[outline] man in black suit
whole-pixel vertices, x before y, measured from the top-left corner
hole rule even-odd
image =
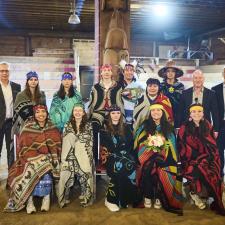
[[[14,154],[13,147],[10,152],[11,134],[12,125],[13,109],[13,104],[15,100],[17,93],[21,91],[21,87],[19,84],[9,81],[9,64],[5,62],[0,62],[0,108],[1,106],[0,113],[0,158],[1,156],[3,141],[5,135],[7,154],[8,167],[9,169],[14,160]]]
[[[215,91],[218,105],[219,121],[219,134],[217,139],[217,143],[219,150],[221,161],[221,171],[223,176],[224,174],[224,159],[225,141],[225,69],[224,67],[223,75],[224,79],[224,83],[221,83],[213,87],[212,90]]]
[[[193,87],[190,88],[186,90],[184,90],[181,96],[179,108],[179,113],[177,121],[177,125],[176,129],[180,127],[182,123],[188,119],[189,114],[188,110],[190,105],[197,102],[203,105],[204,111],[204,116],[210,123],[212,117],[214,129],[214,134],[215,138],[217,138],[219,129],[219,122],[218,107],[215,92],[211,90],[204,87],[204,76],[202,71],[201,70],[197,70],[193,72]]]

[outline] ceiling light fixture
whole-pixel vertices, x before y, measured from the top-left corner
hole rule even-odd
[[[68,23],[71,24],[75,25],[76,24],[80,24],[80,20],[78,16],[75,11],[75,0],[74,0],[74,4],[72,3],[71,2],[71,7],[70,12],[71,14],[68,20]]]

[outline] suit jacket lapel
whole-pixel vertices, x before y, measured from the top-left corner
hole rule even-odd
[[[194,87],[190,88],[188,93],[187,94],[188,103],[188,107],[192,104],[193,94],[193,88]]]
[[[3,93],[2,88],[0,83],[0,101],[4,103],[5,104],[4,96]]]
[[[224,110],[224,101],[223,88],[223,83],[219,86],[219,90],[218,94],[220,95],[219,98],[220,101],[219,104],[220,105],[222,110]]]
[[[11,82],[10,83],[12,92],[13,100],[14,103],[16,96],[18,92],[15,88],[16,88],[15,85]]]
[[[209,94],[206,88],[204,86],[203,94],[203,98],[202,103],[203,107],[206,105],[208,97],[208,93]]]

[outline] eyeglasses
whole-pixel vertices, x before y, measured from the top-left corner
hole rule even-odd
[[[9,73],[9,70],[0,70],[0,73]]]

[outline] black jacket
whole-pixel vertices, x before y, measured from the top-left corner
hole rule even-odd
[[[211,122],[211,117],[212,117],[214,129],[216,131],[220,130],[219,129],[219,123],[218,106],[215,92],[211,90],[204,87],[203,96],[203,102],[202,102],[204,109],[204,118]],[[177,118],[177,128],[179,128],[185,120],[186,121],[189,117],[189,107],[192,103],[193,97],[193,87],[183,91],[182,95],[181,95],[179,107],[179,112]]]
[[[5,120],[6,116],[6,106],[4,97],[1,85],[0,83],[0,129],[1,129]],[[16,96],[21,90],[21,85],[10,81],[11,88],[12,90],[13,102],[14,104]]]
[[[217,85],[211,88],[213,89],[211,90],[215,91],[217,100],[218,108],[219,124],[219,126],[222,126],[223,125],[222,121],[224,120],[224,103],[225,105],[224,101],[225,101],[223,93],[223,83]]]

